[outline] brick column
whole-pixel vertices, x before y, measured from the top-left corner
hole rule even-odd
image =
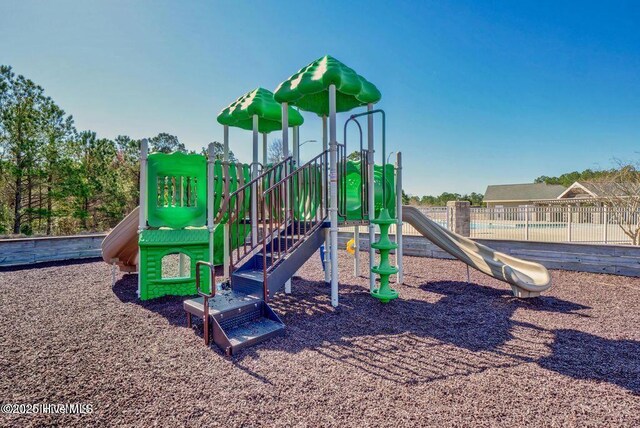
[[[470,235],[470,202],[466,201],[450,201],[446,203],[450,213],[450,219],[451,223],[450,230],[462,236],[469,237]]]

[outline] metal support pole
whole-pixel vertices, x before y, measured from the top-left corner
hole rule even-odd
[[[329,207],[330,219],[330,241],[331,277],[331,303],[333,307],[338,307],[338,255],[337,251],[338,241],[338,204],[337,183],[338,179],[337,162],[336,117],[336,87],[332,83],[329,87],[329,133],[330,155],[330,203]]]
[[[141,142],[140,177],[140,188],[139,219],[138,234],[141,234],[147,227],[147,201],[148,197],[147,188],[147,183],[148,179],[147,175],[148,153],[148,140],[144,138]],[[142,285],[141,282],[142,275],[141,274],[140,267],[141,259],[140,250],[138,249],[138,288],[137,293],[139,298],[140,297]]]
[[[396,242],[398,246],[396,250],[396,262],[398,270],[396,280],[398,284],[403,284],[403,240],[402,201],[402,155],[399,151],[396,156],[396,214],[397,218],[396,229]]]
[[[286,160],[288,156],[289,151],[288,142],[288,136],[289,138],[288,129],[288,103],[284,102],[280,105],[282,105],[282,138],[283,154]],[[285,166],[286,168],[286,163]]]
[[[369,231],[369,277],[370,291],[373,291],[376,287],[375,275],[371,272],[375,265],[375,251],[371,244],[375,242],[375,225],[371,222],[375,217],[375,190],[374,167],[375,163],[374,150],[374,131],[373,114],[369,114],[367,118],[368,158],[368,209]],[[367,104],[367,111],[373,111],[373,104]]]
[[[229,159],[229,128],[226,124],[223,127],[224,134],[223,139],[223,161],[228,163]]]
[[[465,264],[466,268],[467,282],[468,283],[472,282],[470,280],[470,272],[469,265]]]
[[[354,276],[359,277],[361,273],[360,268],[360,228],[357,224],[354,228],[354,233],[353,237],[354,241]]]
[[[228,222],[224,224],[223,231],[223,262],[224,276],[226,280],[230,280],[230,239],[229,235],[230,229],[229,223]]]
[[[268,160],[268,148],[267,137],[267,133],[263,133],[262,136],[263,136],[262,149],[263,154],[262,158],[263,160],[263,169],[266,169],[266,167]]]
[[[294,125],[293,130],[293,160],[295,164],[295,168],[299,166],[299,127]]]
[[[325,276],[325,283],[330,283],[331,279],[330,253],[330,234],[328,229],[325,234],[325,247],[323,264]],[[328,207],[328,202],[326,196],[327,195],[326,190],[329,183],[327,172],[327,166],[325,162],[322,169],[322,207]],[[327,151],[328,147],[328,134],[327,117],[322,115],[322,147],[323,153]]]
[[[295,163],[294,169],[295,168],[297,169],[300,165],[300,147],[299,126],[295,126],[293,129],[293,159]],[[293,201],[297,201],[297,194],[296,197],[291,200],[293,205]],[[290,279],[288,283],[290,288],[291,286],[291,280]],[[298,276],[297,270],[294,276]]]
[[[251,234],[252,246],[257,246],[257,183],[253,183],[251,187]],[[259,120],[258,116],[254,114],[253,117],[253,146],[252,179],[255,179],[258,175],[258,148],[259,126]]]
[[[284,102],[282,105],[282,136],[283,154],[285,159],[289,157],[288,136],[288,127],[289,123],[288,116],[288,103]],[[291,291],[291,279],[289,278],[285,283],[285,293],[290,295]],[[288,169],[286,161],[284,165],[285,170],[284,172],[284,176],[288,176]],[[285,194],[289,195],[288,194],[288,187],[285,183]]]
[[[208,146],[207,176],[207,223],[209,234],[209,262],[213,264],[214,258],[214,231],[215,229],[213,208],[214,206],[214,161],[215,163],[214,154],[214,146],[212,142]],[[211,289],[212,291],[216,284],[211,284]]]

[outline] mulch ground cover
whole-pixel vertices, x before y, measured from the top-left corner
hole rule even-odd
[[[111,285],[110,267],[99,261],[47,265],[0,271],[0,403],[90,403],[94,412],[82,415],[41,414],[0,416],[2,426],[291,426],[640,426],[640,279],[553,270],[553,288],[537,299],[520,300],[511,296],[509,286],[473,271],[468,285],[464,265],[456,261],[406,257],[405,285],[397,287],[401,298],[383,306],[368,295],[368,278],[353,278],[352,257],[340,252],[340,307],[333,310],[317,257],[313,257],[299,272],[301,278],[293,281],[293,294],[276,296],[272,304],[287,326],[285,334],[226,359],[215,346],[204,347],[200,325],[187,330],[181,298],[164,298],[144,303],[136,299],[137,276],[119,274],[115,287]]]

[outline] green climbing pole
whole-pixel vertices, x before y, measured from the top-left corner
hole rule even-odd
[[[398,272],[398,268],[390,265],[389,258],[390,251],[399,247],[389,239],[389,227],[397,221],[390,216],[387,208],[383,208],[378,217],[372,223],[377,224],[380,229],[380,236],[379,240],[371,245],[374,249],[379,250],[380,256],[380,261],[379,265],[375,266],[371,269],[372,273],[379,275],[380,279],[378,288],[374,289],[371,293],[373,297],[378,299],[383,303],[387,303],[392,300],[398,298],[398,292],[389,286],[389,276]]]

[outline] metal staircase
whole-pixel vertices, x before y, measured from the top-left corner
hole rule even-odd
[[[209,294],[200,289],[200,270],[204,265],[209,267],[212,284],[216,284],[215,271],[212,264],[198,261],[196,280],[199,297],[186,300],[183,305],[190,327],[193,315],[203,320],[205,342],[208,346],[211,330],[214,342],[229,356],[241,349],[268,339],[283,332],[285,326],[267,303],[324,242],[324,229],[329,226],[327,215],[328,194],[322,180],[328,164],[328,150],[295,170],[291,158],[274,165],[233,193],[225,215],[229,224],[257,226],[257,230],[241,242],[230,242],[228,248],[235,248],[229,255],[230,283],[219,292],[213,286]],[[251,201],[252,196],[258,198],[256,218],[252,218],[251,210],[239,209]],[[248,217],[235,221],[236,212],[248,212]],[[229,232],[229,236],[244,236]]]

